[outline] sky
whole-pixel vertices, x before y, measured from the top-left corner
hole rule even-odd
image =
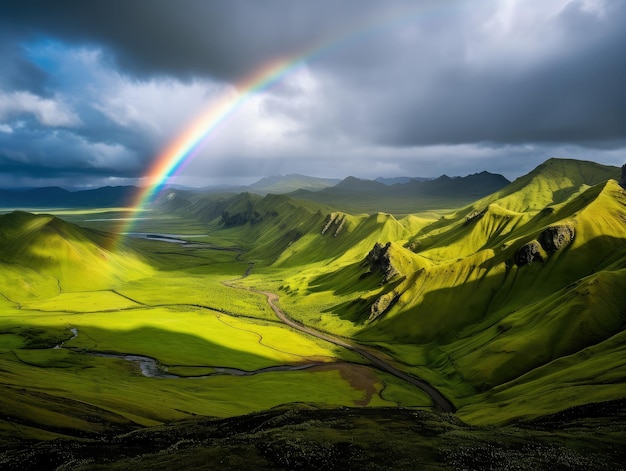
[[[296,173],[329,178],[464,175],[486,170],[514,180],[550,157],[585,159],[619,167],[626,162],[626,1],[620,0],[214,0],[112,0],[0,1],[0,187],[59,186],[81,188],[142,183],[155,160],[203,113],[225,98],[245,95],[239,84],[276,61],[300,61],[272,86],[251,94],[237,110],[211,132],[170,182],[191,186],[250,183],[264,176]]]

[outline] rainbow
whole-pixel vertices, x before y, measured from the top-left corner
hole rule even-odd
[[[189,125],[157,158],[145,176],[146,183],[138,192],[131,204],[131,213],[117,233],[122,237],[130,231],[138,213],[144,209],[166,184],[169,178],[181,170],[198,152],[202,145],[215,130],[246,103],[252,96],[269,88],[310,61],[337,49],[371,36],[397,25],[414,21],[416,17],[421,17],[452,8],[459,10],[457,0],[448,2],[440,1],[435,6],[405,9],[393,11],[383,18],[372,18],[358,24],[349,31],[338,34],[296,55],[271,62],[261,67],[244,80],[236,84],[237,93],[227,93],[218,101],[214,102]]]
[[[267,89],[304,64],[306,58],[280,60],[267,64],[258,70],[248,78],[234,86],[239,93],[228,93],[219,100],[213,103],[180,135],[162,152],[148,172],[146,178],[146,184],[138,194],[131,206],[135,212],[146,206],[151,200],[163,187],[169,178],[182,168],[184,164],[192,159],[199,149],[202,143],[228,118],[256,93]]]

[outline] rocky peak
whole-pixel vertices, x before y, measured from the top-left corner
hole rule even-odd
[[[366,256],[365,261],[369,268],[368,273],[381,272],[383,275],[382,283],[384,284],[388,282],[397,275],[401,274],[393,265],[390,257],[389,250],[391,246],[391,242],[387,242],[384,246],[377,242],[372,249]]]

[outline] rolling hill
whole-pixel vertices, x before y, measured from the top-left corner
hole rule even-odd
[[[19,211],[0,216],[0,262],[3,274],[12,273],[20,282],[7,283],[7,279],[3,275],[6,296],[13,300],[19,300],[25,297],[45,297],[45,293],[69,291],[94,290],[108,288],[130,280],[150,274],[152,270],[139,254],[122,245],[115,247],[116,241],[112,235],[81,228],[50,215],[35,215]],[[41,291],[37,286],[41,282],[48,287]]]

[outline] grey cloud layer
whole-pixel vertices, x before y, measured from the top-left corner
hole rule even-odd
[[[269,117],[284,118],[298,123],[296,132],[301,150],[290,152],[272,148],[256,149],[269,160],[255,171],[295,171],[292,155],[337,159],[340,151],[327,151],[334,142],[341,143],[342,169],[363,168],[362,160],[386,166],[383,149],[415,149],[414,166],[404,152],[398,171],[419,171],[419,164],[438,160],[436,155],[426,158],[424,148],[470,145],[486,158],[467,158],[468,171],[477,171],[476,162],[493,162],[484,168],[491,170],[519,167],[508,162],[498,165],[509,153],[509,159],[541,160],[555,149],[619,150],[626,148],[626,59],[626,3],[621,0],[563,0],[504,2],[480,1],[350,1],[234,0],[219,2],[200,0],[115,0],[104,2],[26,0],[0,3],[0,53],[4,58],[0,74],[0,171],[33,176],[53,174],[111,175],[131,178],[141,175],[169,138],[172,126],[161,123],[160,132],[112,118],[94,99],[112,92],[106,78],[95,78],[79,70],[59,71],[34,58],[29,48],[49,40],[59,49],[98,51],[97,63],[130,83],[150,83],[158,79],[191,86],[197,83],[235,83],[267,62],[318,48],[334,37],[336,43],[308,64],[317,92],[310,101],[302,98],[311,91],[288,82],[273,89],[264,101],[263,110]],[[233,152],[211,170],[229,174],[246,164],[246,173],[254,173],[255,156]],[[535,151],[507,151],[527,145]]]

